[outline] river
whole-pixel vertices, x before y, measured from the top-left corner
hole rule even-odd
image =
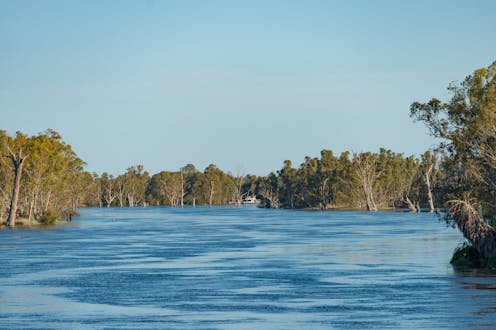
[[[427,328],[431,329],[496,328],[496,277],[482,272],[456,272],[449,263],[453,250],[462,240],[461,234],[431,214],[299,211],[247,208],[148,208],[81,209],[82,215],[69,224],[44,229],[0,230],[0,329],[267,329],[385,329]]]

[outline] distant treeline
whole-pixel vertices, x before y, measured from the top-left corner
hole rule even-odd
[[[382,148],[378,153],[365,152],[359,153],[345,152],[336,157],[331,150],[322,150],[319,158],[306,157],[303,163],[295,169],[289,161],[285,161],[282,168],[265,176],[261,176],[226,173],[213,164],[201,171],[190,163],[177,171],[163,171],[152,176],[140,165],[129,167],[126,172],[115,177],[107,173],[99,174],[84,171],[85,164],[55,130],[50,130],[33,136],[27,136],[19,132],[14,137],[0,130],[0,152],[3,156],[0,165],[0,218],[6,221],[15,198],[16,215],[33,220],[43,221],[48,215],[67,218],[76,213],[78,208],[86,206],[107,207],[131,207],[153,205],[180,207],[186,205],[215,205],[232,203],[239,206],[246,196],[255,196],[262,201],[261,206],[271,208],[316,208],[321,209],[342,208],[374,210],[392,208],[408,208],[413,211],[418,211],[422,208],[430,210],[443,202],[443,183],[446,176],[442,163],[434,153],[427,152],[419,158],[412,156],[407,157]]]
[[[272,208],[347,208],[375,210],[389,208],[400,208],[407,207],[415,211],[421,208],[431,208],[429,201],[429,190],[435,204],[443,174],[434,155],[427,151],[420,160],[412,156],[408,157],[383,149],[378,153],[361,153],[357,154],[343,153],[337,158],[330,150],[322,150],[320,158],[308,158],[297,168],[293,168],[290,161],[286,161],[280,170],[262,177],[261,176],[226,173],[213,164],[201,171],[190,163],[177,171],[165,171],[152,175],[145,171],[142,166],[132,166],[124,173],[115,177],[106,173],[100,176],[92,175],[93,181],[84,192],[91,193],[80,199],[86,205],[105,207],[122,206],[164,205],[168,206],[233,204],[240,205],[244,197],[256,195],[262,202],[262,206]]]
[[[476,204],[477,212],[487,219],[496,219],[496,96],[496,62],[488,67],[476,70],[462,82],[451,84],[448,89],[452,97],[446,104],[434,98],[425,103],[413,102],[409,112],[413,119],[424,123],[440,142],[435,151],[427,151],[419,157],[409,156],[383,149],[378,152],[342,153],[338,156],[330,150],[322,150],[319,158],[306,157],[297,168],[289,161],[284,162],[282,168],[265,176],[226,173],[213,164],[200,171],[191,163],[176,171],[163,171],[152,176],[140,165],[129,167],[127,171],[115,177],[107,173],[99,174],[84,171],[85,164],[63,140],[57,132],[50,130],[30,137],[18,132],[14,137],[0,130],[0,218],[11,224],[16,215],[40,221],[55,217],[69,217],[83,206],[114,207],[131,207],[151,205],[164,205],[176,207],[187,205],[214,205],[232,203],[239,206],[246,196],[255,196],[261,200],[261,206],[269,208],[363,209],[368,210],[407,208],[412,211],[426,210],[433,212],[437,208],[446,206],[449,200],[460,199]]]

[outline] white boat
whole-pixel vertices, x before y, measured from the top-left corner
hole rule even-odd
[[[261,201],[254,196],[248,196],[244,198],[243,199],[242,203],[245,204],[260,204]]]

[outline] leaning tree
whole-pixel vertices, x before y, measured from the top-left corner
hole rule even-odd
[[[447,103],[434,98],[425,103],[415,102],[410,106],[411,116],[416,120],[425,123],[434,137],[440,139],[439,149],[444,155],[443,166],[448,175],[445,183],[446,187],[446,193],[459,198],[450,201],[451,206],[447,216],[455,222],[469,242],[485,257],[496,255],[496,236],[494,228],[485,223],[496,215],[496,71],[496,61],[488,67],[476,70],[461,83],[453,83],[448,87],[451,97]],[[470,194],[471,198],[463,197]]]

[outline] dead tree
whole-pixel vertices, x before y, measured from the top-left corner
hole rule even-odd
[[[15,227],[15,223],[17,210],[17,206],[22,174],[23,165],[25,161],[28,157],[28,155],[23,156],[22,152],[22,148],[20,148],[16,156],[9,147],[9,156],[8,156],[11,160],[13,164],[14,174],[14,182],[9,212],[7,223],[7,225],[11,227]]]
[[[435,211],[434,205],[433,198],[431,183],[431,177],[433,173],[434,167],[435,169],[435,163],[431,164],[425,174],[425,179],[427,190],[428,199],[430,211],[431,213]]]
[[[420,208],[413,202],[412,202],[408,196],[408,194],[406,194],[404,198],[404,199],[407,204],[410,211],[411,212],[420,212]]]
[[[241,174],[239,170],[238,171],[236,177],[232,178],[235,180],[233,180],[234,186],[233,199],[237,208],[241,207],[241,206],[243,202],[243,198],[245,197],[246,193],[243,193],[242,188],[243,190],[243,185],[245,181],[245,177]]]
[[[485,257],[491,257],[496,255],[496,229],[485,223],[480,214],[469,199],[465,199],[463,200],[452,200],[448,202],[452,205],[449,210],[449,217],[455,221],[458,227],[464,236],[479,253]]]

